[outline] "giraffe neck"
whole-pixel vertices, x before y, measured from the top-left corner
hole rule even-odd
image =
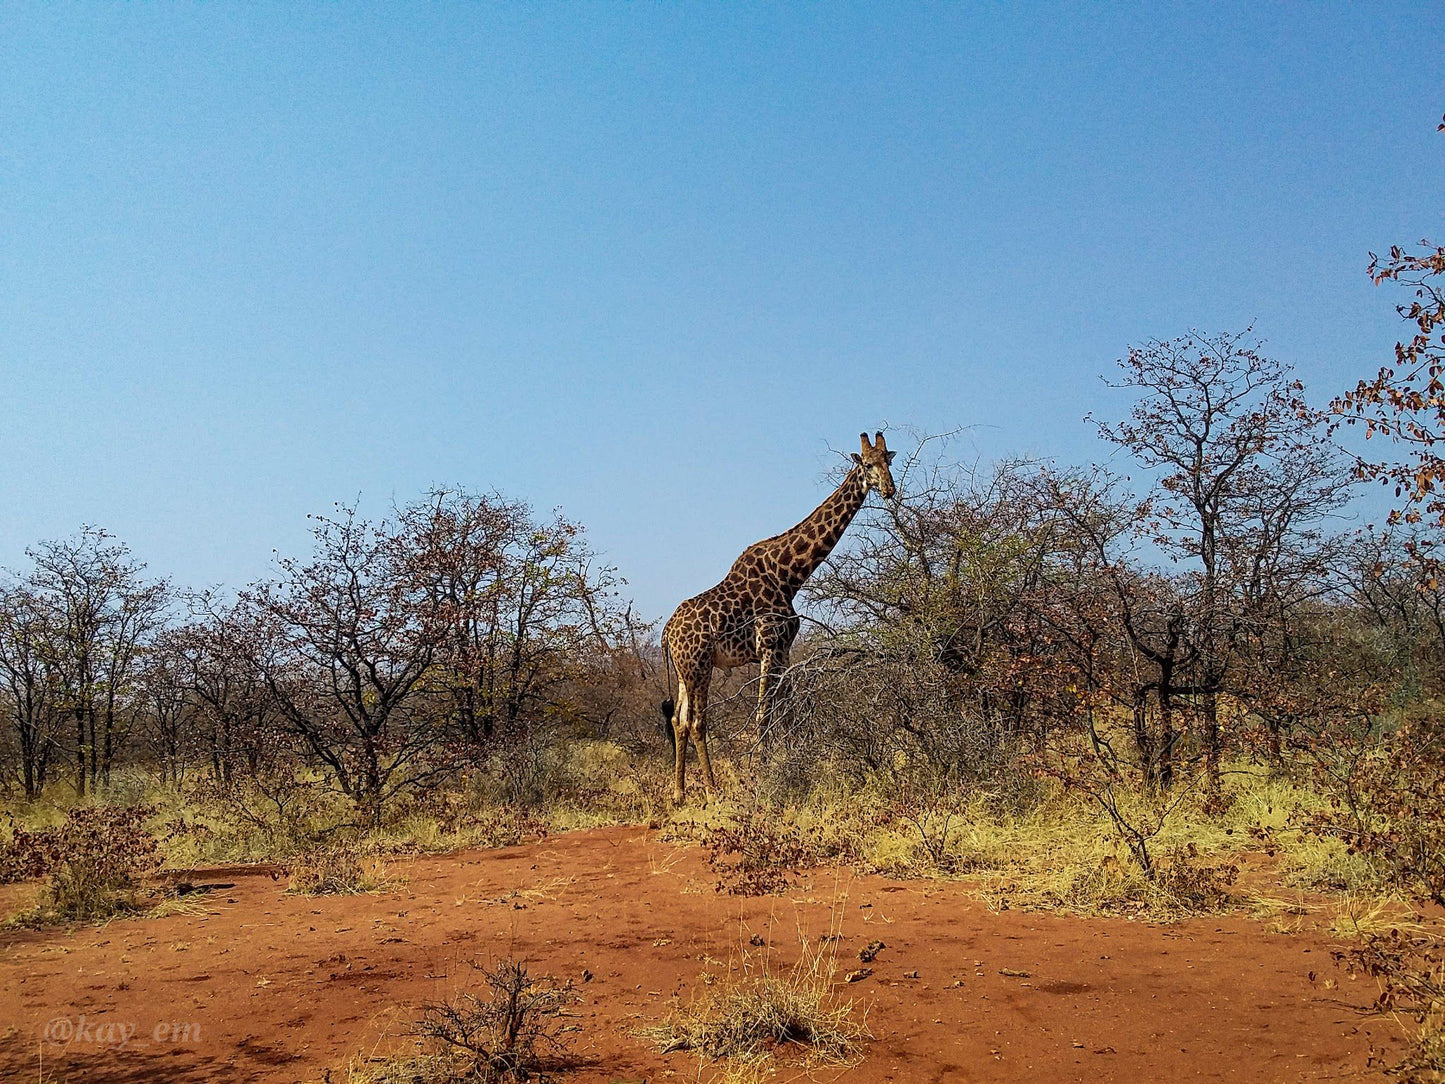
[[[827,498],[806,518],[794,527],[769,541],[777,560],[778,576],[789,598],[795,594],[832,551],[864,503],[868,492],[864,469],[856,466],[831,495]]]

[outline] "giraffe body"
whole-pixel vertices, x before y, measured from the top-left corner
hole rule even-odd
[[[853,455],[855,465],[843,482],[811,515],[791,529],[746,548],[721,583],[681,603],[663,629],[662,648],[677,672],[678,698],[662,705],[675,745],[674,798],[680,805],[684,798],[686,752],[689,738],[696,742],[705,787],[710,794],[716,788],[706,740],[706,708],[711,677],[715,668],[729,669],[756,662],[760,664],[757,722],[760,735],[768,730],[778,678],[785,669],[801,622],[791,603],[801,587],[832,550],[864,502],[870,489],[877,488],[886,499],[895,493],[889,465],[893,457],[879,432],[874,445],[862,434],[862,453]]]

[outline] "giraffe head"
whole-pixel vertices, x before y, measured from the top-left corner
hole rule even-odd
[[[877,432],[875,442],[871,444],[866,433],[860,434],[861,442],[861,453],[854,453],[852,458],[856,465],[862,468],[867,485],[871,488],[876,488],[884,499],[891,499],[895,492],[895,486],[891,475],[890,466],[895,454],[887,449],[882,432]]]

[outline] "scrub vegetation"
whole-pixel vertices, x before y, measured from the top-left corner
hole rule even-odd
[[[123,543],[97,528],[37,544],[0,585],[0,757],[5,809],[0,878],[40,884],[27,924],[87,922],[154,905],[188,869],[218,862],[275,862],[300,893],[382,892],[398,885],[395,861],[408,854],[518,845],[578,826],[640,822],[705,847],[720,894],[789,893],[819,866],[968,882],[991,907],[1169,918],[1229,910],[1277,916],[1297,907],[1335,907],[1358,941],[1340,961],[1381,981],[1379,1008],[1413,1022],[1406,1077],[1441,1071],[1438,922],[1401,932],[1380,916],[1445,903],[1445,597],[1441,576],[1443,251],[1429,247],[1376,260],[1374,278],[1404,288],[1411,335],[1379,374],[1325,407],[1248,333],[1191,334],[1129,348],[1111,377],[1133,406],[1096,423],[1106,468],[1019,460],[961,465],[947,436],[919,435],[894,471],[900,495],[863,516],[798,600],[807,616],[769,733],[756,732],[748,673],[721,679],[711,711],[725,793],[707,806],[671,809],[657,704],[668,695],[655,632],[623,602],[621,577],[590,546],[580,525],[497,494],[439,488],[374,523],[344,505],[314,519],[310,553],[279,559],[274,577],[231,593],[185,591],[151,574]],[[806,943],[798,965],[778,973],[754,960],[713,981],[659,1041],[744,1064],[777,1044],[802,1044],[823,1061],[854,1058],[864,1027],[836,993],[835,960]],[[467,1079],[524,1079],[568,993],[504,964],[462,1001],[429,1009],[423,1027]],[[1381,529],[1347,530],[1341,516],[1356,484],[1391,485],[1398,508]],[[1368,426],[1384,459],[1363,463],[1333,442],[1346,421]]]

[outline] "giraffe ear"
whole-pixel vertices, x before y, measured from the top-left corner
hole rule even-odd
[[[891,451],[886,451],[885,456],[887,463],[891,465],[891,461],[892,462],[897,452]]]
[[[851,457],[854,463],[859,466],[863,466],[863,461],[861,457],[858,453],[853,453]]]
[[[872,451],[872,446],[866,433],[860,433],[861,450],[866,453]]]

